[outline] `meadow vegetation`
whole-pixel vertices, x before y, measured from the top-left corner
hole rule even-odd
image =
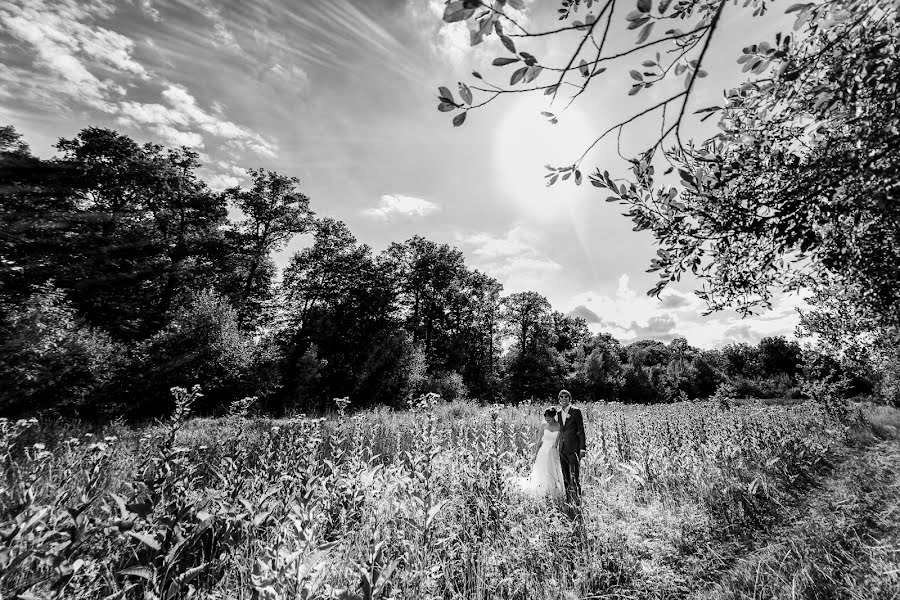
[[[176,410],[168,420],[139,428],[115,422],[98,429],[70,422],[1,421],[0,442],[3,481],[0,496],[0,593],[5,598],[594,598],[748,598],[765,589],[779,597],[887,597],[899,582],[897,553],[886,540],[897,540],[895,493],[900,490],[894,458],[900,417],[894,408],[854,405],[842,418],[819,403],[799,402],[786,406],[716,401],[648,406],[597,403],[584,405],[590,454],[583,471],[584,498],[581,511],[520,495],[512,479],[528,472],[539,411],[537,406],[481,406],[423,396],[406,411],[382,409],[348,412],[344,402],[326,417],[259,418],[247,415],[253,399],[234,404],[227,418],[188,418],[200,391],[175,388]]]

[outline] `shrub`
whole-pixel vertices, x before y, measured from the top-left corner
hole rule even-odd
[[[461,375],[455,371],[451,371],[440,375],[434,378],[432,386],[435,392],[439,394],[443,399],[449,401],[466,399],[468,391]]]
[[[237,313],[227,300],[212,291],[202,291],[191,295],[176,313],[168,326],[141,345],[140,358],[136,364],[142,384],[140,392],[142,403],[134,408],[139,415],[154,416],[167,412],[171,408],[168,391],[171,387],[187,387],[199,381],[204,383],[205,398],[194,407],[197,413],[207,414],[227,407],[232,401],[255,393],[252,374],[258,354],[258,348],[249,335],[239,329]]]
[[[62,413],[86,413],[90,416],[102,409],[102,400],[107,389],[121,371],[126,362],[126,350],[103,331],[89,326],[77,317],[74,310],[61,291],[51,285],[40,287],[19,309],[8,316],[4,334],[5,341],[0,348],[0,412],[11,415],[50,409]]]

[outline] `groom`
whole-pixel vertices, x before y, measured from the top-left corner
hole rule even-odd
[[[572,397],[568,390],[560,390],[558,397],[561,408],[557,415],[557,419],[561,426],[558,442],[558,446],[567,500],[571,503],[576,503],[580,500],[581,492],[579,475],[580,471],[580,462],[586,454],[586,443],[583,419],[581,411],[571,405]]]

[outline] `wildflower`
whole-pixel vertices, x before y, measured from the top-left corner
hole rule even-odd
[[[34,449],[38,451],[42,451],[46,448],[45,444],[41,443],[35,443],[33,446]]]
[[[339,413],[343,414],[350,403],[349,397],[342,398],[335,398],[334,401],[338,408]]]

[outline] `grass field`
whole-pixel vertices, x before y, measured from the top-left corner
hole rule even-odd
[[[0,514],[0,596],[7,598],[658,598],[895,598],[900,585],[898,410],[857,406],[848,420],[838,421],[813,405],[769,406],[754,403],[727,408],[710,403],[646,406],[584,405],[589,451],[583,472],[584,505],[577,515],[556,504],[520,496],[508,481],[528,472],[540,410],[539,406],[495,407],[428,401],[401,413],[382,410],[283,420],[247,418],[238,406],[232,416],[219,419],[189,419],[190,392],[180,390],[176,415],[168,422],[136,429],[117,423],[95,431],[73,423],[0,422],[0,457],[3,467]]]

